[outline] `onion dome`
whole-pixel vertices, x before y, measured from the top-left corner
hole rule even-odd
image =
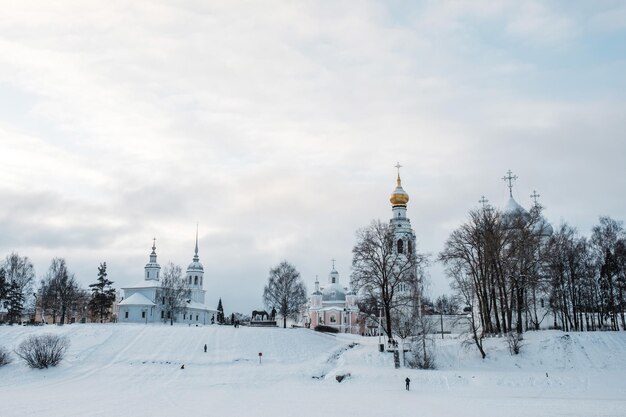
[[[335,284],[331,284],[324,288],[322,292],[322,301],[338,301],[345,302],[346,298],[346,293],[344,288],[340,284],[336,283]]]
[[[541,218],[541,220],[535,224],[534,229],[533,231],[537,234],[543,237],[548,237],[552,236],[553,232],[553,228],[550,223],[545,220],[546,219]]]
[[[322,295],[322,292],[320,290],[319,282],[316,275],[315,287],[315,291],[311,294],[314,295]]]
[[[392,206],[406,206],[409,200],[409,196],[404,190],[401,185],[401,178],[398,172],[397,182],[397,186],[392,194],[391,193],[390,200]]]
[[[503,212],[505,215],[524,214],[528,214],[526,210],[520,205],[515,201],[513,197],[510,197],[510,198],[505,207],[504,208]]]
[[[528,219],[530,215],[527,210],[517,203],[512,196],[511,196],[503,210],[503,223],[506,228],[514,228],[519,226],[519,219]]]

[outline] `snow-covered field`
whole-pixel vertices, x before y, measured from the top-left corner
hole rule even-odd
[[[482,361],[474,349],[466,351],[454,337],[437,341],[437,371],[394,369],[391,354],[376,352],[377,339],[346,335],[332,336],[301,329],[280,329],[215,326],[197,327],[154,325],[119,325],[68,325],[61,327],[0,327],[0,345],[12,350],[27,334],[49,332],[68,335],[72,343],[65,360],[58,367],[45,370],[31,370],[13,354],[14,362],[0,369],[0,416],[241,416],[360,416],[456,416],[626,416],[626,333],[565,333],[555,331],[525,334],[525,346],[520,356],[510,357],[504,339],[486,340],[488,358]],[[334,375],[350,373],[350,378],[338,384]],[[404,390],[404,380],[408,375],[412,380],[410,393]],[[264,354],[259,365],[259,351]],[[209,352],[202,351],[206,342]]]

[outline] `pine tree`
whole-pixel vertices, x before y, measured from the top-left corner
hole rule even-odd
[[[22,314],[23,308],[24,297],[20,287],[16,282],[12,282],[9,288],[7,296],[8,302],[8,311],[9,323],[12,324],[19,321]]]
[[[102,262],[98,268],[98,275],[97,282],[89,285],[92,292],[92,297],[89,303],[89,307],[93,317],[99,317],[100,322],[103,323],[108,317],[111,311],[111,308],[116,298],[115,289],[110,286],[114,283],[107,279],[106,266],[106,262]]]
[[[217,310],[218,311],[217,316],[217,320],[219,324],[223,324],[224,322],[224,312],[221,298],[220,298],[218,303]]]
[[[6,299],[8,291],[8,284],[6,281],[6,273],[4,269],[5,268],[0,268],[0,302],[1,302]]]

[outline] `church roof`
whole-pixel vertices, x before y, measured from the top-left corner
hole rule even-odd
[[[508,201],[503,210],[504,214],[512,214],[519,213],[523,214],[528,212],[522,207],[522,206],[517,203],[513,197],[510,197]]]
[[[216,312],[217,310],[212,309],[208,308],[205,304],[194,301],[191,301],[187,303],[186,307],[192,309],[203,310],[207,311]]]
[[[346,301],[346,293],[344,288],[340,284],[336,283],[335,284],[331,284],[324,288],[322,292],[322,301],[327,301],[331,302],[336,301]]]
[[[151,306],[155,306],[156,304],[154,303],[142,294],[137,292],[127,298],[123,300],[118,304],[121,305],[138,305]]]
[[[135,289],[136,288],[148,288],[161,287],[160,282],[155,280],[146,280],[144,279],[132,285],[126,287],[122,287],[122,289],[129,288]]]
[[[187,272],[192,271],[203,271],[203,265],[199,261],[194,258],[193,262],[189,264],[188,269],[187,267]]]
[[[554,231],[553,232],[553,228],[549,222],[543,218],[541,218],[540,221],[535,224],[534,228],[534,232],[540,235],[541,236],[548,237],[552,235]]]

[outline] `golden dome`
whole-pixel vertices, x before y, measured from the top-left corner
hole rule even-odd
[[[409,195],[404,191],[401,185],[401,179],[398,173],[397,182],[397,186],[393,193],[391,194],[390,199],[392,206],[396,206],[400,205],[404,206],[408,203],[409,199]]]

